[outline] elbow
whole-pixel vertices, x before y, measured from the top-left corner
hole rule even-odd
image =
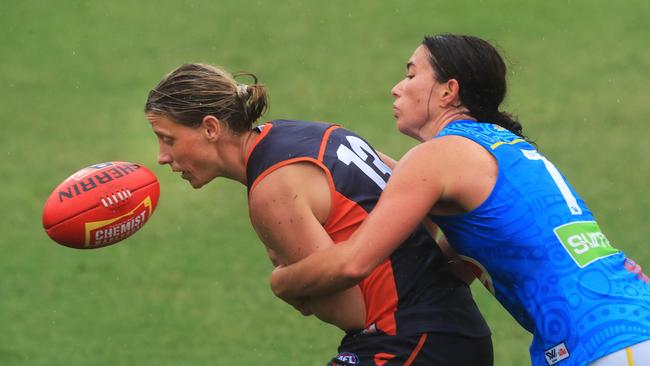
[[[351,287],[359,283],[364,279],[372,272],[373,268],[369,266],[364,265],[353,260],[342,262],[342,264],[339,267],[339,275],[343,281]]]
[[[363,253],[359,251],[359,246],[354,246],[352,242],[348,241],[347,243],[340,245],[341,250],[333,263],[335,273],[333,273],[332,278],[337,278],[341,283],[345,283],[347,287],[351,287],[359,283],[372,273],[376,266],[376,264]]]

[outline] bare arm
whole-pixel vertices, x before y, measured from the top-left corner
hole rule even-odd
[[[412,149],[399,161],[376,206],[359,228],[346,242],[319,252],[295,264],[274,270],[271,277],[271,286],[276,295],[283,298],[304,295],[324,294],[353,286],[364,278],[397,248],[429,213],[439,209],[448,214],[461,214],[472,210],[480,205],[492,192],[498,173],[498,166],[493,156],[477,143],[459,136],[447,136],[425,142]]]
[[[427,216],[422,221],[423,225],[441,249],[452,269],[454,274],[469,285],[477,278],[470,269],[449,244],[443,233],[439,230],[438,226],[431,221]],[[386,155],[378,151],[377,152],[384,163],[392,170],[394,170],[398,162]]]
[[[281,265],[286,265],[289,263],[283,263],[283,262],[279,255],[272,249],[268,246],[266,246],[267,252],[268,257],[274,267],[277,267]]]
[[[282,299],[291,305],[304,316],[314,315],[309,304],[309,297],[297,297],[290,299]],[[275,251],[268,246],[266,246],[267,252],[268,257],[274,267],[277,267],[283,265],[288,265],[289,263],[281,258]]]
[[[286,166],[274,171],[262,180],[251,193],[249,200],[251,222],[260,238],[269,249],[269,254],[274,254],[276,263],[285,264],[293,263],[315,252],[335,245],[322,226],[329,214],[330,198],[329,187],[324,173],[315,165],[308,163],[300,163]],[[365,305],[360,289],[356,285],[346,290],[323,296],[311,297],[306,303],[312,312],[322,320],[335,325],[345,330],[363,328],[365,324]],[[290,303],[304,314],[309,312],[297,305],[295,299],[291,299]]]
[[[431,155],[435,152],[436,146],[430,141],[414,148],[401,159],[374,209],[348,241],[319,252],[293,265],[276,269],[272,274],[271,285],[277,296],[284,297],[323,294],[353,286],[363,279],[401,244],[422,220],[443,193],[445,185],[444,178],[440,173],[440,159],[432,159]]]

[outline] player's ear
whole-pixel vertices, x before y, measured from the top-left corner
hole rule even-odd
[[[201,127],[204,134],[207,139],[211,141],[216,141],[220,137],[221,133],[221,124],[219,119],[212,115],[208,115],[203,117]]]
[[[459,94],[459,90],[460,86],[457,80],[452,78],[450,79],[442,85],[441,107],[446,107],[450,105],[455,106],[460,100]]]

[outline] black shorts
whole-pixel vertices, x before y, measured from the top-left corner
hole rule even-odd
[[[442,333],[425,333],[413,336],[392,336],[380,333],[373,333],[367,334],[360,333],[356,334],[349,334],[344,337],[338,350],[339,354],[329,362],[328,366],[430,366],[493,366],[493,353],[491,337],[474,338]]]

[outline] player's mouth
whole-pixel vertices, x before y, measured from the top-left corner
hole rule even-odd
[[[172,172],[176,173],[180,173],[182,179],[190,181],[192,176],[191,175],[191,174],[186,171],[176,168],[172,167]]]

